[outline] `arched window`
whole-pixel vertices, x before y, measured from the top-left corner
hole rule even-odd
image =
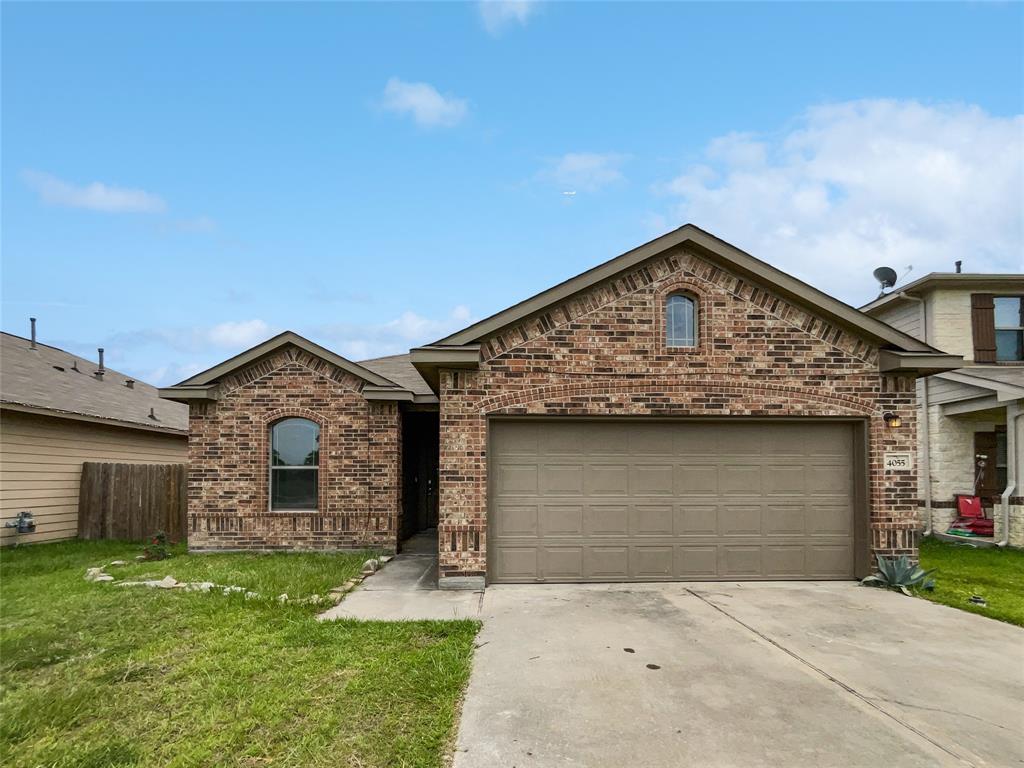
[[[697,305],[695,299],[683,294],[673,294],[667,298],[665,311],[666,343],[668,347],[692,347],[697,345]]]
[[[319,448],[320,428],[315,422],[301,418],[285,418],[271,425],[270,482],[270,511],[299,510],[313,511],[318,507]]]

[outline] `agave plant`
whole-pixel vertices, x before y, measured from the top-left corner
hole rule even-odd
[[[919,565],[912,563],[906,555],[900,555],[896,557],[878,557],[878,572],[861,580],[862,585],[898,590],[907,595],[911,594],[911,589],[933,590],[935,583],[930,577],[936,570],[923,570]]]

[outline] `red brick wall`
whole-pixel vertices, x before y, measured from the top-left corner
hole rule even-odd
[[[874,552],[916,554],[916,481],[914,472],[882,473],[882,454],[887,450],[915,451],[916,426],[914,380],[879,376],[874,345],[695,255],[678,250],[621,275],[487,340],[482,347],[482,364],[478,371],[443,371],[441,376],[440,563],[442,577],[484,576],[486,567],[487,417],[497,415],[824,416],[869,418],[870,543]],[[666,295],[683,290],[698,299],[700,341],[693,350],[665,350],[662,314]],[[904,424],[896,430],[885,427],[881,414],[889,409],[899,414]]]
[[[368,402],[360,394],[362,380],[294,347],[288,347],[220,381],[217,402],[191,405],[189,451],[189,544],[191,549],[318,549],[381,548],[392,551],[396,548],[400,499],[400,416],[395,402]],[[319,503],[317,512],[269,512],[269,425],[290,415],[311,419],[321,425]]]

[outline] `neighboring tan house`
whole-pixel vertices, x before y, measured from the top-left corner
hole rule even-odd
[[[402,535],[437,523],[440,586],[477,589],[486,582],[849,579],[869,573],[872,555],[917,554],[917,489],[909,454],[916,450],[916,377],[962,367],[962,361],[824,294],[689,224],[432,344],[401,356],[354,363],[289,331],[160,393],[190,405],[189,538],[193,550],[375,547],[396,550]]]
[[[1024,274],[932,273],[892,291],[864,306],[861,310],[927,343],[964,358],[965,366],[918,381],[919,408],[929,416],[919,427],[919,480],[923,523],[926,532],[944,533],[955,516],[954,494],[973,494],[980,456],[984,462],[978,493],[995,523],[995,542],[1024,547],[1024,422],[1020,417],[1024,407]]]
[[[0,350],[0,519],[0,541],[4,544],[39,542],[76,537],[79,489],[83,462],[182,463],[187,460],[188,408],[159,398],[156,388],[57,348],[3,332]],[[5,524],[15,522],[20,511],[31,512],[37,527],[33,533],[20,534]]]

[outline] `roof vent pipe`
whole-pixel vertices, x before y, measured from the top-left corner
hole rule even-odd
[[[962,261],[958,259],[955,263],[955,272],[959,275],[962,271]]]
[[[30,326],[31,330],[30,335],[30,348],[34,350],[37,349],[36,336],[36,317],[30,317]]]
[[[105,374],[104,357],[104,348],[98,348],[98,352],[99,366],[96,372],[96,377],[101,377]]]
[[[132,389],[134,388],[135,380],[131,379],[126,379],[125,384],[126,388]]]

